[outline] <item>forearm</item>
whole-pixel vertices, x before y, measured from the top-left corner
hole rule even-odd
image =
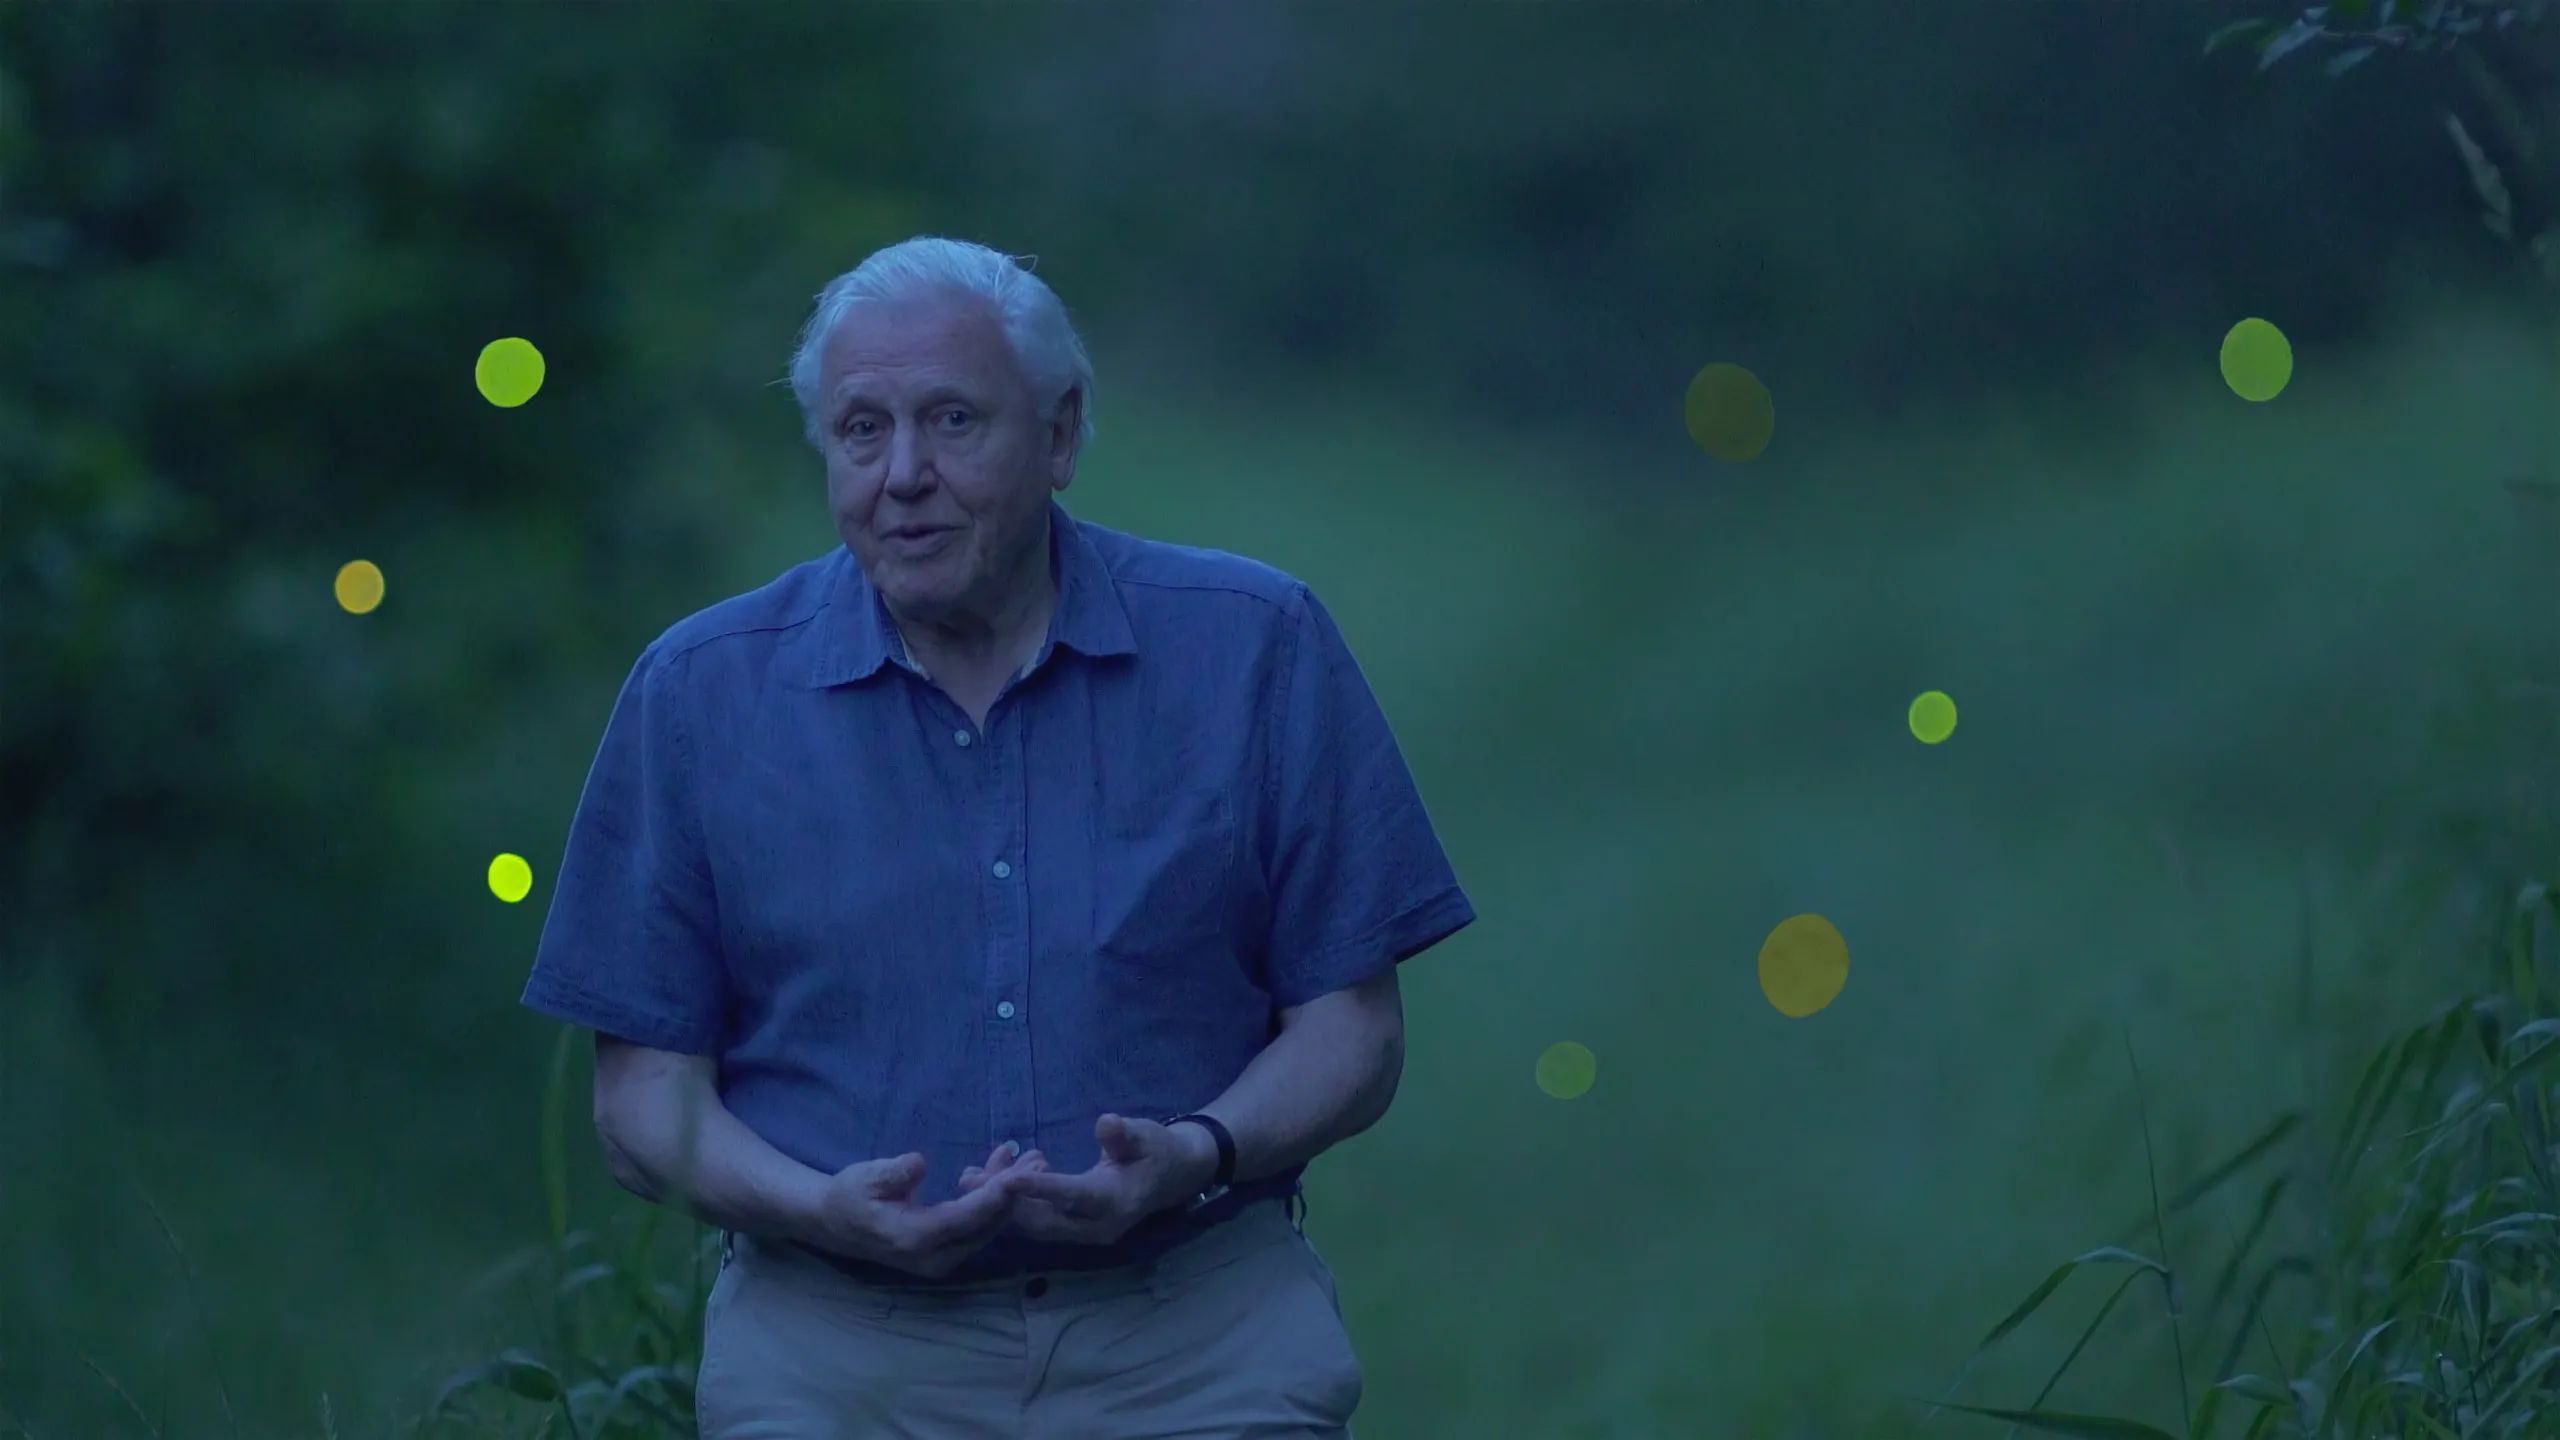
[[[611,1114],[598,1114],[598,1128],[608,1166],[619,1184],[644,1200],[680,1208],[713,1227],[782,1240],[805,1239],[826,1176],[781,1153],[728,1111],[706,1084],[701,1089],[634,1097]]]
[[[1402,1023],[1352,1009],[1336,1014],[1309,1013],[1272,1040],[1223,1094],[1201,1110],[1226,1125],[1236,1143],[1235,1183],[1243,1183],[1292,1170],[1375,1124],[1388,1110],[1400,1079],[1403,1054]]]

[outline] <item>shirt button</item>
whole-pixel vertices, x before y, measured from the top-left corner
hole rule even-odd
[[[992,868],[992,872],[995,878],[1002,879],[1008,878],[1012,872],[1009,863],[1001,860],[995,862]]]
[[[970,732],[965,729],[954,731],[953,737],[954,743],[958,746],[965,748],[973,743],[973,738]]]
[[[995,1010],[998,1016],[1003,1019],[1012,1019],[1016,1013],[1016,1008],[1012,1002],[1006,1001],[999,1003]]]

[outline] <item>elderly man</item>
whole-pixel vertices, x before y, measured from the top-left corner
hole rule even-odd
[[[696,1390],[705,1439],[1345,1437],[1363,1385],[1329,1273],[1298,1228],[1306,1163],[1383,1116],[1402,1069],[1398,965],[1473,920],[1385,720],[1329,615],[1300,582],[1248,559],[1138,539],[1075,520],[1058,506],[1090,431],[1091,365],[1056,295],[1004,254],[929,237],[882,250],[822,291],[791,373],[844,546],[677,624],[646,649],[620,695],[577,811],[525,1004],[596,1033],[595,1123],[617,1180],[728,1232]]]

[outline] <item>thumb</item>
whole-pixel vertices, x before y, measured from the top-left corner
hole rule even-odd
[[[899,1199],[911,1194],[924,1178],[926,1170],[924,1158],[920,1154],[910,1153],[899,1157],[856,1163],[837,1173],[837,1179],[874,1198]]]
[[[1104,1114],[1096,1123],[1096,1137],[1103,1154],[1111,1160],[1122,1163],[1131,1163],[1143,1158],[1148,1147],[1141,1138],[1138,1122],[1129,1121],[1115,1114]],[[1162,1127],[1148,1126],[1154,1130]]]

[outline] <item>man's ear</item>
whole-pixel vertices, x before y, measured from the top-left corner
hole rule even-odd
[[[1054,492],[1064,492],[1072,484],[1077,462],[1080,457],[1083,397],[1080,389],[1073,389],[1060,399],[1050,423],[1048,442],[1049,479]]]

